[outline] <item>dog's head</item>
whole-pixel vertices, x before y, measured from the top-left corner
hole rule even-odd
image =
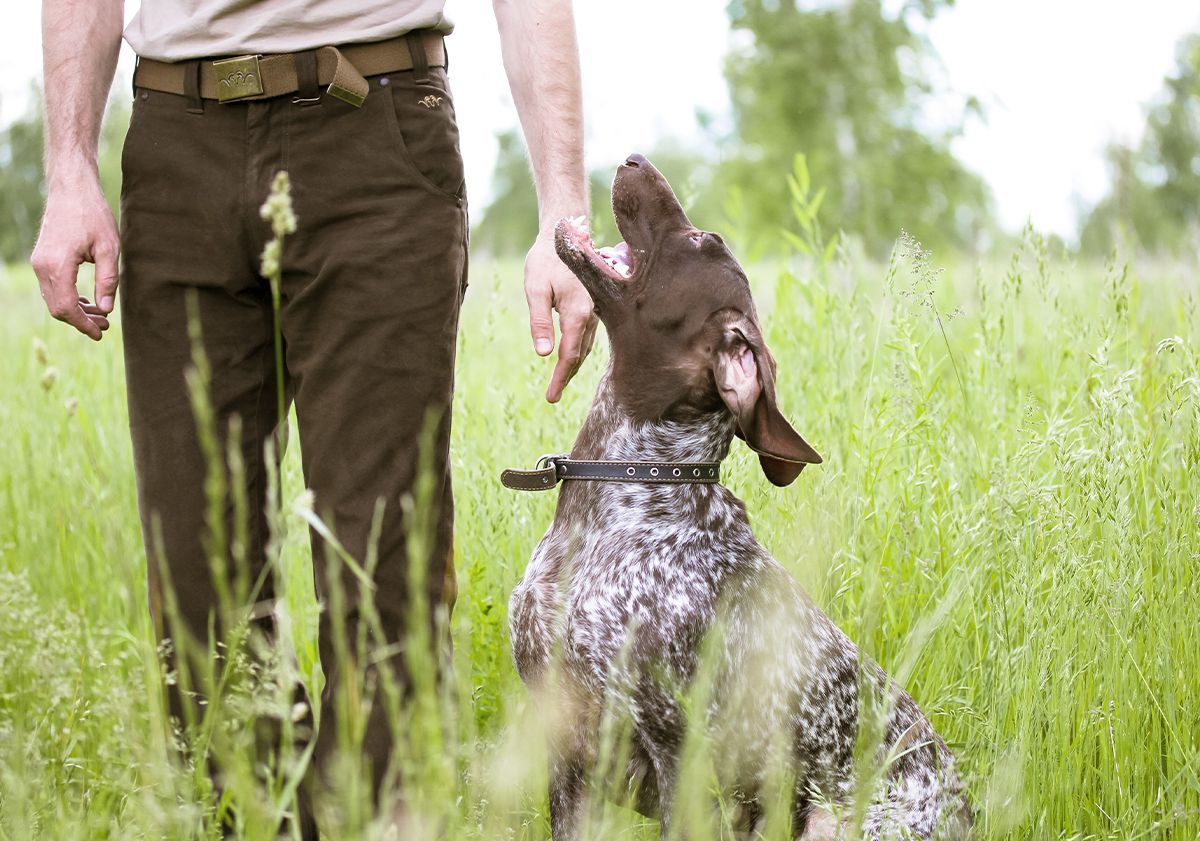
[[[698,230],[691,224],[665,178],[641,155],[632,155],[618,168],[613,185],[612,206],[624,243],[597,250],[583,220],[562,220],[555,229],[558,255],[586,287],[608,332],[613,353],[613,386],[622,405],[638,419],[685,420],[726,408],[736,420],[738,433],[759,456],[765,476],[776,485],[789,485],[807,464],[821,463],[821,457],[791,426],[777,407],[774,384],[777,365],[766,346],[744,272],[718,235]]]

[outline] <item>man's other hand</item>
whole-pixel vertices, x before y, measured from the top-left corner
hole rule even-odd
[[[555,334],[552,310],[558,311],[560,334],[558,356],[546,393],[547,402],[556,403],[592,348],[597,325],[592,299],[580,282],[559,259],[554,247],[553,228],[547,228],[540,233],[526,257],[524,287],[529,310],[531,335],[537,355],[548,356],[554,351]]]
[[[114,308],[118,277],[119,238],[114,217],[97,184],[90,184],[85,181],[79,188],[52,190],[48,199],[40,233],[30,261],[39,281],[43,299],[51,316],[74,327],[97,342],[109,325],[108,316]],[[85,261],[96,265],[94,296],[92,300],[80,296],[77,289],[79,267]]]

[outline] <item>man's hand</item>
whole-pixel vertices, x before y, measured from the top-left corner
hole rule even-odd
[[[116,292],[119,239],[113,216],[101,193],[96,166],[98,138],[104,106],[116,66],[123,22],[123,0],[44,0],[42,19],[45,101],[45,152],[48,198],[39,238],[30,261],[40,282],[42,296],[51,314],[97,341],[109,325],[107,315],[112,312]],[[79,267],[84,261],[96,264],[94,302],[80,297],[76,287]]]
[[[529,309],[530,327],[535,350],[541,356],[549,356],[554,349],[555,341],[552,309],[558,311],[561,336],[557,361],[546,392],[547,402],[555,403],[560,399],[563,391],[591,350],[597,325],[592,299],[579,281],[560,260],[555,250],[552,229],[543,229],[527,255],[525,263],[525,293]]]
[[[115,220],[97,184],[89,184],[85,179],[82,189],[65,193],[62,189],[50,193],[37,243],[30,260],[40,284],[42,297],[51,315],[97,341],[109,326],[108,314],[113,311],[118,280],[119,240]],[[94,296],[91,301],[77,293],[77,280],[80,264],[90,262],[96,265]]]

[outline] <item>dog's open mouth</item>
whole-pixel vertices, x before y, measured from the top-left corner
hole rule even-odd
[[[581,216],[562,220],[559,226],[564,239],[577,254],[590,262],[602,273],[619,282],[628,280],[634,272],[634,260],[629,246],[623,241],[615,245],[598,248],[594,244],[586,218]]]

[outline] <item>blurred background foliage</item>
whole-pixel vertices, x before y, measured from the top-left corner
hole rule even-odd
[[[987,119],[980,102],[968,92],[949,90],[936,83],[938,57],[916,23],[933,17],[953,0],[919,0],[900,5],[864,0],[833,4],[755,0],[733,0],[728,7],[734,45],[724,64],[733,112],[732,130],[717,134],[708,115],[699,114],[690,142],[674,137],[648,153],[674,186],[697,226],[735,232],[749,256],[793,244],[798,231],[788,182],[802,154],[815,188],[822,191],[818,209],[826,231],[843,233],[869,256],[885,257],[903,228],[937,252],[970,253],[1011,246],[1013,233],[999,230],[987,184],[953,155],[952,142],[968,119]],[[1117,245],[1162,256],[1186,256],[1200,251],[1200,33],[1180,42],[1177,71],[1164,80],[1162,93],[1149,107],[1144,139],[1136,149],[1115,145],[1109,151],[1111,189],[1100,202],[1081,211],[1080,253],[1088,257],[1106,258]],[[521,253],[536,233],[536,207],[519,132],[501,134],[492,203],[477,218],[472,241],[484,251],[504,255]],[[598,238],[612,238],[607,194],[613,163],[593,171],[593,216]]]
[[[39,86],[34,82],[31,86],[31,105],[22,116],[0,130],[0,220],[6,220],[0,228],[0,264],[28,260],[39,230],[45,195],[43,156],[43,97]],[[111,97],[100,140],[99,169],[101,186],[116,214],[121,182],[120,163],[122,146],[130,115],[129,86],[118,79]]]
[[[1183,38],[1177,49],[1177,71],[1165,80],[1163,90],[1150,108],[1145,134],[1136,149],[1115,144],[1107,150],[1112,178],[1111,192],[1083,220],[1080,243],[1086,252],[1107,252],[1118,244],[1136,245],[1151,252],[1194,256],[1200,252],[1200,32]]]
[[[999,229],[987,185],[956,158],[951,144],[968,120],[987,118],[972,92],[950,90],[938,81],[938,56],[920,27],[954,0],[911,0],[901,4],[854,0],[838,3],[732,0],[727,7],[733,37],[724,67],[733,111],[729,128],[717,129],[711,115],[697,113],[696,124],[646,151],[672,182],[697,226],[733,233],[743,254],[751,259],[803,236],[793,215],[789,179],[801,154],[810,173],[822,226],[832,235],[840,231],[868,256],[885,258],[903,228],[940,253],[976,253],[1010,246],[1014,233]],[[1081,209],[1079,250],[1086,256],[1107,257],[1115,246],[1173,258],[1200,253],[1200,36],[1198,32],[1180,41],[1176,67],[1147,111],[1146,131],[1137,147],[1114,145],[1108,151],[1112,188],[1095,206]],[[35,95],[28,113],[0,130],[0,256],[6,263],[27,258],[35,239],[43,201],[41,98]],[[520,132],[501,132],[490,203],[474,210],[473,246],[484,255],[521,255],[536,234],[536,203]],[[127,86],[118,79],[102,139],[100,169],[105,191],[114,201],[119,192],[120,146],[128,119]],[[593,222],[599,240],[614,237],[607,198],[614,160],[592,172]]]
[[[990,201],[984,182],[954,159],[948,144],[962,123],[922,130],[922,108],[938,95],[927,70],[932,48],[913,31],[912,16],[932,16],[944,3],[906,4],[895,17],[888,16],[880,0],[856,0],[840,6],[811,9],[771,0],[738,0],[730,6],[732,30],[749,34],[753,40],[727,57],[726,68],[737,132],[731,157],[720,168],[721,180],[746,192],[745,220],[751,230],[774,234],[779,227],[779,208],[787,206],[788,189],[780,174],[790,171],[794,153],[804,152],[815,183],[826,189],[825,216],[861,240],[871,254],[885,258],[902,228],[910,229],[934,250],[977,248],[990,222]]]

